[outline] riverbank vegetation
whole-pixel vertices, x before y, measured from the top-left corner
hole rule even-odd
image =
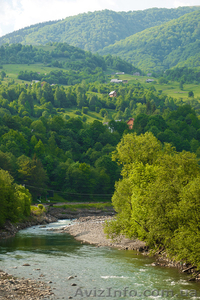
[[[6,220],[7,219],[8,219],[13,222],[14,222],[25,217],[29,217],[30,213],[31,195],[27,189],[26,190],[24,186],[14,183],[13,177],[9,174],[9,172],[2,169],[0,169],[0,207],[1,205],[0,214],[0,226],[2,226]]]
[[[128,134],[124,136],[113,154],[113,159],[123,166],[121,172],[122,178],[116,184],[112,202],[117,214],[115,219],[107,224],[105,231],[111,237],[115,237],[122,234],[130,238],[136,237],[146,242],[151,249],[165,249],[170,257],[177,261],[177,260],[191,264],[200,269],[199,248],[199,241],[200,233],[199,229],[200,203],[200,169],[196,155],[186,151],[177,152],[174,147],[167,143],[161,144],[157,138],[151,132],[147,132],[138,136],[137,134]]]
[[[39,216],[40,216],[46,213],[46,209],[45,208],[42,204],[38,204],[37,206],[30,205],[32,206],[30,207],[32,215]]]

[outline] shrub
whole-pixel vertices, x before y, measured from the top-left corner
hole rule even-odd
[[[44,206],[42,204],[38,204],[38,208],[42,210],[44,209]]]

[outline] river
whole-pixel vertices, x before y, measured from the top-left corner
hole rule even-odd
[[[160,299],[164,300],[171,299],[200,299],[200,283],[188,282],[186,274],[181,274],[176,268],[165,268],[151,265],[154,260],[132,251],[119,250],[85,244],[77,241],[68,234],[55,232],[47,229],[62,227],[70,223],[70,220],[61,220],[48,225],[44,228],[36,226],[18,232],[15,237],[0,241],[0,268],[9,273],[15,276],[39,280],[46,282],[51,282],[50,285],[55,295],[47,299],[71,299],[141,299]],[[69,279],[70,275],[75,278]],[[22,266],[25,264],[29,264],[29,266]]]

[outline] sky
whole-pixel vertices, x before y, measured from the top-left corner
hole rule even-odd
[[[43,22],[63,19],[67,17],[90,11],[90,12],[107,9],[115,11],[131,11],[142,10],[154,7],[163,8],[176,8],[180,6],[191,6],[200,5],[200,0],[141,0],[139,1],[133,0],[67,0],[0,0],[0,36],[28,26]]]

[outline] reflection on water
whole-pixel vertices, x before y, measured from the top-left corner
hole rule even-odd
[[[133,251],[121,251],[104,247],[98,248],[94,246],[81,244],[66,233],[57,233],[47,229],[63,227],[71,222],[68,220],[63,220],[56,223],[50,224],[45,228],[41,228],[37,226],[20,231],[15,237],[0,242],[0,265],[2,269],[17,276],[36,279],[48,282],[52,281],[51,285],[56,296],[50,299],[68,299],[69,295],[75,299],[104,299],[114,298],[117,299],[176,299],[200,299],[200,285],[196,283],[188,282],[185,275],[172,268],[152,267],[153,259],[142,256]],[[163,290],[172,290],[175,296],[165,294],[161,295]],[[189,294],[193,288],[196,292],[198,297],[191,297],[195,294]],[[188,290],[188,295],[181,295],[180,290]],[[105,291],[100,297],[100,290]],[[69,276],[73,276],[72,280],[68,280]],[[31,266],[22,266],[27,263]],[[73,282],[77,286],[71,286]]]

